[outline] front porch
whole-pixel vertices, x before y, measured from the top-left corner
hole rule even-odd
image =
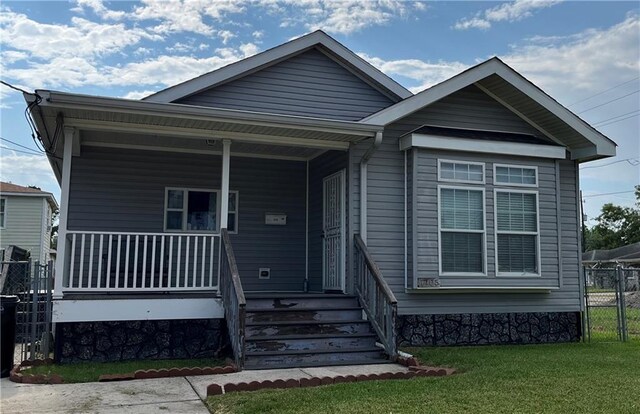
[[[84,194],[83,198],[72,197],[69,203],[68,227],[65,237],[66,252],[61,293],[66,297],[95,294],[161,294],[218,292],[222,225],[227,227],[244,289],[249,292],[304,292],[345,291],[347,237],[348,233],[346,175],[348,154],[343,151],[329,151],[310,161],[255,158],[230,155],[226,223],[223,223],[223,157],[212,154],[185,154],[98,147],[87,145],[79,158],[74,158],[71,188],[77,194]],[[328,177],[333,177],[333,186],[323,189]],[[328,216],[323,228],[323,209]]]
[[[352,214],[354,195],[360,196],[359,205],[366,202],[366,160],[381,139],[379,127],[344,121],[333,121],[174,105],[139,102],[118,102],[115,107],[109,98],[95,98],[96,102],[53,92],[41,107],[49,130],[63,131],[60,158],[50,158],[59,174],[62,190],[58,250],[60,259],[56,267],[54,317],[57,322],[224,318],[238,366],[243,366],[247,354],[245,336],[256,311],[246,304],[245,292],[271,292],[281,295],[300,293],[332,293],[353,294],[361,317],[348,321],[369,326],[392,356],[395,352],[393,329],[396,301],[355,231],[366,234],[366,218],[357,221]],[[346,350],[319,347],[331,338],[326,337],[305,353],[348,354]],[[355,168],[352,147],[361,142],[369,152],[358,150],[361,169]],[[327,335],[324,325],[336,322],[309,320],[319,331],[313,335]],[[352,174],[358,170],[363,183],[354,192]],[[298,316],[308,315],[310,309],[293,311]],[[298,345],[308,338],[289,338]],[[312,363],[313,355],[305,360],[291,363]],[[366,352],[380,353],[368,345]],[[361,320],[363,310],[369,321]],[[332,316],[341,309],[330,309]]]

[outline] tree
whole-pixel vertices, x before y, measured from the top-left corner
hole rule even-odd
[[[600,215],[596,218],[597,224],[591,229],[585,228],[585,250],[607,249],[611,249],[635,243],[640,241],[640,185],[635,187],[636,203],[634,207],[623,207],[608,203],[603,206]]]

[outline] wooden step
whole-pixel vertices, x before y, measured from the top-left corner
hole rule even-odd
[[[353,335],[325,335],[291,336],[254,337],[246,340],[246,352],[290,351],[312,351],[318,349],[331,349],[337,351],[346,349],[369,348],[375,347],[376,337],[374,334],[357,334]]]
[[[274,296],[258,295],[248,296],[246,308],[249,311],[264,309],[276,310],[277,309],[316,309],[326,307],[355,307],[359,306],[358,300],[355,296],[341,295],[306,295],[288,296],[272,297]]]
[[[323,308],[295,309],[291,308],[283,309],[273,309],[255,310],[247,311],[246,316],[247,323],[256,322],[316,321],[357,320],[362,318],[362,309],[359,307],[321,307]]]
[[[360,320],[353,320],[349,321],[339,320],[331,321],[303,321],[275,322],[271,321],[265,322],[247,322],[245,330],[246,339],[255,336],[303,335],[332,335],[373,333],[372,329],[368,321]]]
[[[246,353],[245,368],[250,369],[262,369],[309,366],[317,366],[338,365],[386,363],[388,361],[385,353],[374,346],[373,348],[363,348],[337,351],[332,349],[328,350],[298,351],[270,352]]]

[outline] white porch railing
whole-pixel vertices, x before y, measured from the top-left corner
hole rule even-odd
[[[220,234],[210,234],[136,233],[69,231],[67,235],[67,249],[63,287],[64,292],[135,292],[217,290],[220,249]]]

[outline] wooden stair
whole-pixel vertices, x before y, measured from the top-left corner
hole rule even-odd
[[[356,297],[339,294],[298,294],[264,295],[247,295],[246,302],[245,357],[245,369],[264,369],[337,365],[388,363],[387,354],[375,345],[377,338],[369,322],[362,318],[362,309]]]

